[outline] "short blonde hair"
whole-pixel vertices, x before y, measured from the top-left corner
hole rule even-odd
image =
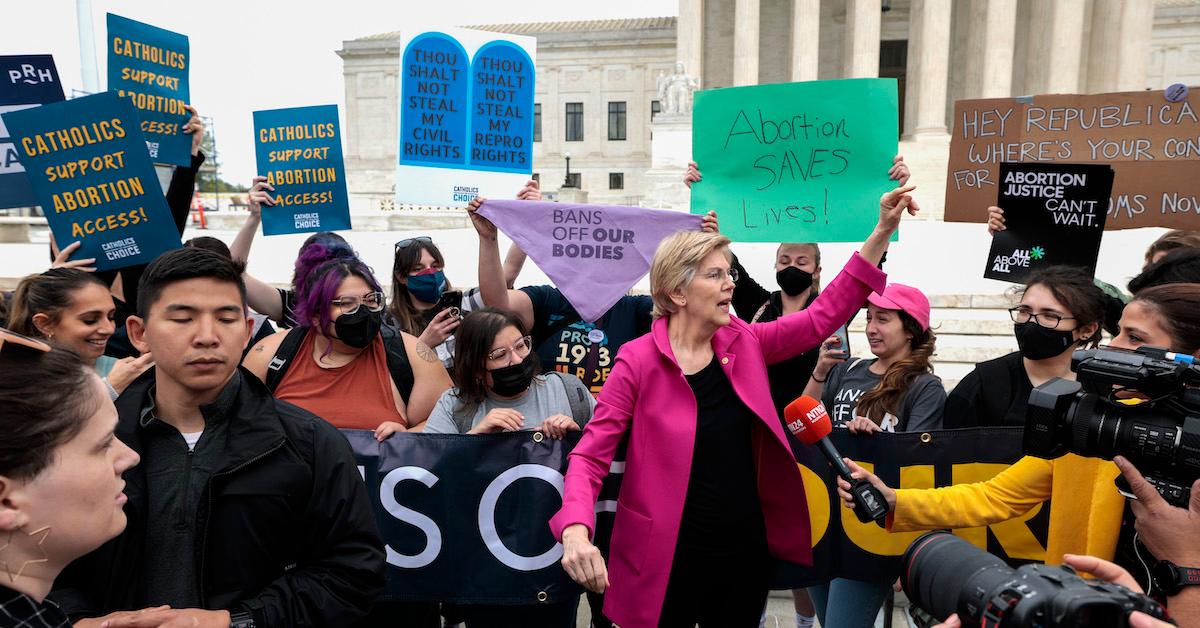
[[[653,305],[653,317],[657,318],[678,312],[678,308],[670,297],[671,293],[690,284],[703,259],[714,251],[721,250],[728,261],[732,262],[732,254],[728,248],[730,240],[722,234],[697,231],[681,231],[667,237],[660,242],[652,261],[649,275]]]

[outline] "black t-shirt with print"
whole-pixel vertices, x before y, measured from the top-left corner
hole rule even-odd
[[[587,385],[593,394],[598,394],[612,369],[617,352],[624,343],[650,332],[652,301],[649,296],[624,296],[595,323],[584,323],[575,309],[559,290],[548,285],[520,288],[531,299],[534,315],[534,324],[531,333],[543,370],[555,370],[577,376]]]

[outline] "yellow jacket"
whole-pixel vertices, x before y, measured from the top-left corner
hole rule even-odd
[[[1018,517],[1048,499],[1052,499],[1045,562],[1053,564],[1061,563],[1063,554],[1084,554],[1111,560],[1114,554],[1125,502],[1113,483],[1120,471],[1111,461],[1068,455],[1054,460],[1026,456],[988,481],[930,489],[901,489],[896,491],[896,507],[888,526],[889,531],[900,532],[946,528],[965,528],[991,525]]]

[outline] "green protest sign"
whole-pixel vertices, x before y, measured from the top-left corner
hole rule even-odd
[[[847,79],[705,90],[695,95],[693,118],[693,156],[704,178],[692,187],[691,212],[717,211],[722,233],[736,241],[777,242],[848,242],[864,240],[878,219],[879,196],[895,187],[887,174],[898,148],[896,80],[890,79]]]

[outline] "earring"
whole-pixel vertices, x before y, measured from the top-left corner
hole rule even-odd
[[[26,535],[32,537],[41,535],[36,544],[37,551],[41,554],[41,558],[25,560],[15,574],[12,572],[10,562],[6,560],[0,562],[0,567],[8,574],[11,583],[15,583],[29,565],[48,562],[48,557],[43,546],[51,531],[51,526],[46,526]],[[7,550],[12,546],[12,541],[15,531],[10,531],[7,539],[3,546],[0,546],[0,554]]]

